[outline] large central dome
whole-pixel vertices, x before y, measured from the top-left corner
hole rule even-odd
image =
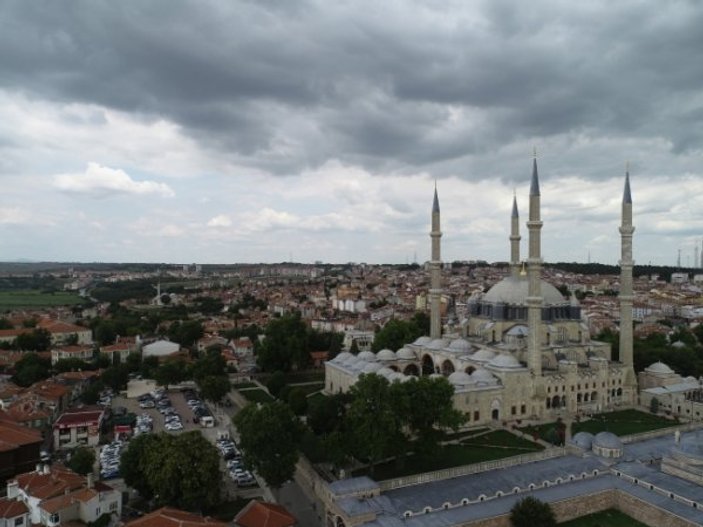
[[[514,277],[510,276],[505,278],[493,286],[482,298],[482,302],[496,304],[501,303],[511,305],[527,305],[528,289],[529,284],[527,276]],[[544,280],[540,280],[541,284],[541,294],[544,305],[563,305],[566,301],[559,291],[555,287]]]

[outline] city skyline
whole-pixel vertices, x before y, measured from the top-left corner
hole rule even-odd
[[[334,3],[319,2],[212,2],[78,2],[66,5],[6,1],[0,8],[0,169],[4,190],[0,203],[1,260],[208,263],[297,261],[396,263],[429,260],[432,195],[436,180],[442,212],[442,260],[508,261],[511,202],[515,192],[521,217],[522,254],[526,254],[526,213],[533,147],[537,149],[543,208],[543,257],[547,262],[572,261],[616,264],[620,255],[618,226],[625,168],[629,161],[633,201],[635,264],[674,265],[693,266],[703,241],[703,148],[702,67],[695,58],[703,43],[703,6],[683,1],[660,6],[639,2],[566,5],[553,2],[449,2],[439,7],[420,1]]]

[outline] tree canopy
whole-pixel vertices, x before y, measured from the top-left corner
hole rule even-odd
[[[14,383],[20,386],[25,387],[29,386],[34,383],[50,377],[51,363],[50,359],[41,357],[35,353],[26,353],[16,363],[14,367],[15,373],[12,379]]]
[[[174,436],[163,434],[148,434],[139,436],[131,441],[126,451],[122,453],[120,468],[126,483],[134,488],[143,496],[147,498],[156,497],[159,504],[172,506],[192,511],[208,510],[219,503],[220,480],[219,475],[219,455],[215,447],[198,431],[193,431]]]
[[[92,472],[95,461],[95,454],[92,448],[78,447],[72,454],[67,464],[68,468],[79,474],[84,475]]]
[[[414,315],[410,320],[406,321],[395,319],[391,320],[381,329],[376,333],[372,346],[372,350],[376,352],[382,349],[390,349],[394,351],[398,350],[404,345],[415,341],[418,337],[429,334],[429,318],[425,313],[419,312]]]
[[[512,508],[510,512],[510,521],[514,527],[556,527],[557,523],[553,512],[550,505],[539,500],[531,496],[529,496],[517,502]]]
[[[252,404],[245,407],[235,418],[235,423],[240,435],[240,445],[247,463],[259,473],[266,481],[268,485],[274,488],[280,488],[282,484],[293,477],[303,430],[302,426],[289,407],[284,402],[276,401],[257,406]]]

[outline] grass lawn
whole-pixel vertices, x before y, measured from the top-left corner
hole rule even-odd
[[[522,438],[516,436],[505,430],[498,430],[493,432],[476,437],[464,439],[461,443],[468,445],[477,445],[487,447],[502,447],[514,449],[521,449],[525,451],[524,453],[543,450],[543,446]]]
[[[250,500],[245,498],[237,498],[234,500],[221,503],[219,505],[209,512],[209,515],[221,521],[227,522],[231,522],[236,515]]]
[[[265,391],[259,388],[254,389],[240,390],[241,395],[251,402],[257,402],[266,403],[274,401],[273,397]]]
[[[74,293],[66,292],[45,293],[35,290],[26,290],[24,291],[4,291],[0,292],[0,309],[5,310],[11,310],[25,307],[30,308],[46,307],[66,305],[73,305],[82,303],[86,300]]]
[[[504,431],[497,431],[475,439],[480,439],[486,442],[480,444],[476,441],[469,445],[459,444],[444,445],[427,458],[420,458],[414,455],[406,457],[402,466],[397,466],[396,461],[387,462],[376,466],[372,477],[378,481],[465,465],[515,456],[541,450],[541,446],[524,440]],[[354,476],[365,475],[369,474],[368,468],[352,472]]]
[[[233,388],[237,390],[238,390],[257,387],[257,384],[256,384],[252,382],[241,382],[243,383],[239,383],[233,384]]]
[[[536,434],[537,438],[544,439],[550,430],[556,427],[557,423],[556,422],[552,422],[539,425],[529,426],[519,428],[520,431],[531,436]]]
[[[610,509],[597,513],[589,515],[559,524],[560,527],[646,527],[646,525],[638,521],[615,509]]]
[[[475,429],[466,431],[444,433],[441,441],[449,441],[461,439],[474,436],[478,434],[483,433],[489,430],[488,428],[479,428]]]
[[[594,415],[590,420],[572,424],[572,434],[582,431],[589,432],[593,434],[606,430],[611,432],[619,436],[644,432],[669,427],[676,426],[679,421],[673,421],[656,415],[643,412],[636,410],[624,410]]]
[[[290,385],[291,388],[296,388],[301,390],[307,395],[320,391],[324,388],[324,383],[314,383],[316,384]]]

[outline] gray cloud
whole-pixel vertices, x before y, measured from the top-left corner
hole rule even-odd
[[[613,154],[644,159],[646,152],[616,152],[624,143],[637,150],[637,140],[665,139],[676,154],[695,151],[703,138],[703,101],[699,94],[703,79],[703,63],[698,55],[703,46],[703,5],[686,0],[658,6],[640,2],[594,2],[578,5],[542,1],[436,4],[428,2],[251,2],[183,1],[119,2],[94,0],[68,3],[5,1],[0,8],[0,87],[58,101],[91,103],[174,121],[192,138],[246,165],[281,174],[291,174],[335,158],[376,170],[413,171],[428,170],[440,176],[454,174],[468,178],[500,177],[516,181],[524,179],[528,143],[552,144],[559,171],[580,171],[593,178],[612,177],[593,161],[594,149],[579,149],[576,139],[580,136],[620,141]]]

